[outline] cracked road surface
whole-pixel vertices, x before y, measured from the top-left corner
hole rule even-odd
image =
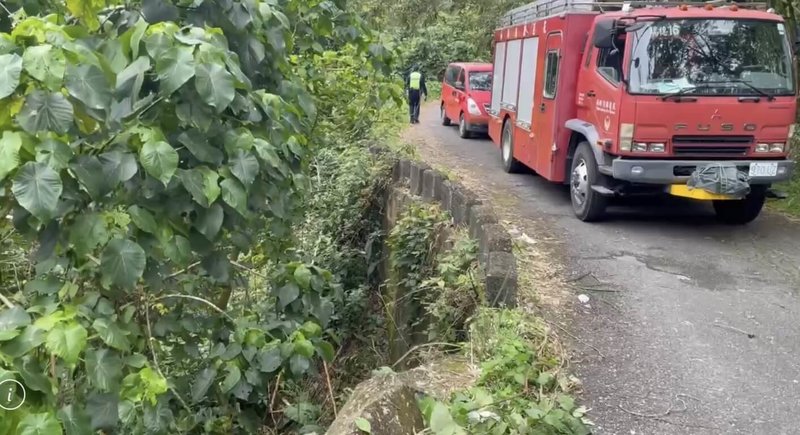
[[[582,402],[589,408],[595,434],[800,434],[800,299],[797,293],[800,288],[800,226],[776,215],[766,214],[747,227],[719,226],[709,205],[666,198],[631,207],[623,205],[609,210],[612,214],[608,221],[592,225],[578,221],[572,214],[567,187],[552,184],[533,174],[508,175],[501,170],[500,153],[487,138],[460,140],[456,128],[440,126],[436,102],[423,107],[421,123],[408,129],[405,140],[416,145],[424,160],[451,172],[490,201],[511,231],[544,250],[539,259],[556,264],[567,290],[548,294],[549,280],[535,280],[532,285],[547,315],[572,333],[572,370],[583,381]],[[584,305],[577,298],[582,294],[590,298]]]

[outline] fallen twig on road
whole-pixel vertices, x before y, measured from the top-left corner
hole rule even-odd
[[[571,283],[576,282],[582,280],[582,279],[592,275],[592,272],[587,272],[577,277],[569,279],[564,282],[568,283]]]
[[[671,401],[670,405],[667,410],[662,413],[654,414],[647,414],[631,411],[622,406],[622,404],[618,404],[619,409],[629,414],[640,417],[645,418],[649,418],[656,419],[665,417],[675,412],[685,412],[688,408],[685,401],[679,397],[682,395],[676,395],[675,398],[682,403],[684,409],[675,410],[674,407],[675,401]]]
[[[727,325],[716,322],[711,324],[711,325],[719,328],[728,330],[739,333],[745,335],[749,338],[751,339],[756,338],[756,334],[751,333],[732,326]]]
[[[622,291],[620,290],[602,288],[584,287],[582,287],[581,290],[591,292],[598,292],[615,293],[619,293]]]

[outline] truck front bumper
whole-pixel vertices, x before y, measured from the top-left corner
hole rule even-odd
[[[687,182],[694,171],[705,166],[718,164],[727,165],[736,165],[741,171],[749,172],[751,163],[777,163],[777,173],[773,176],[765,176],[751,177],[750,185],[759,185],[776,183],[790,179],[796,162],[789,160],[752,160],[718,161],[714,160],[708,161],[686,160],[631,160],[616,158],[612,163],[611,169],[607,175],[611,175],[615,179],[644,184],[679,184]]]

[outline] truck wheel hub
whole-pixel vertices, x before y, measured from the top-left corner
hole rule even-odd
[[[585,161],[581,160],[574,168],[571,177],[571,189],[572,195],[577,205],[582,205],[586,200],[588,194],[589,186],[587,166]]]
[[[510,137],[510,131],[507,129],[503,132],[502,149],[503,158],[506,162],[510,161],[511,154]]]

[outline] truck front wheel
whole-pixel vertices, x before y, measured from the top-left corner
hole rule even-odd
[[[593,185],[604,185],[605,176],[598,171],[596,160],[588,142],[583,142],[578,145],[572,161],[570,180],[570,194],[572,206],[576,217],[585,222],[592,222],[603,219],[608,202],[608,198],[591,189]]]
[[[716,213],[717,219],[726,224],[733,225],[743,225],[751,222],[757,218],[761,211],[765,203],[766,197],[766,189],[761,186],[754,186],[752,191],[744,199],[738,200],[722,200],[714,201],[713,205]]]

